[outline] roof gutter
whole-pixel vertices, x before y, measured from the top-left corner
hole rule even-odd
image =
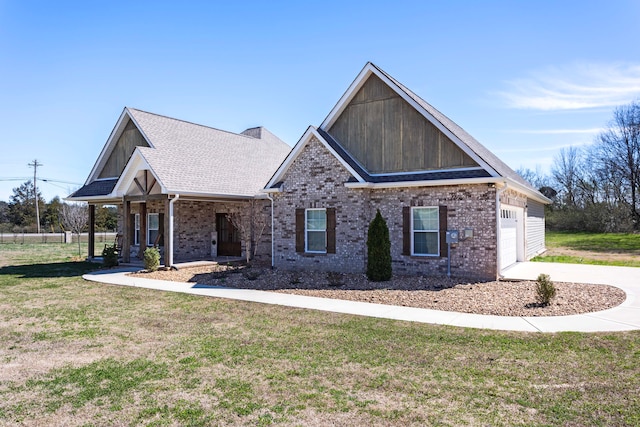
[[[271,204],[271,268],[274,269],[275,263],[275,250],[274,252],[275,246],[274,223],[274,200],[271,195],[272,194],[267,193],[266,195],[269,200],[270,200]]]
[[[505,181],[503,178],[495,177],[485,177],[481,178],[473,178],[451,179],[432,180],[410,181],[386,182],[375,183],[369,182],[346,182],[344,187],[355,189],[376,189],[397,188],[420,187],[444,186],[470,184],[487,184],[492,183],[494,184]]]
[[[432,180],[410,181],[386,182],[375,183],[369,182],[345,182],[345,187],[353,189],[383,189],[396,188],[419,187],[425,187],[478,184],[505,184],[509,181],[511,188],[523,193],[529,198],[544,204],[550,204],[552,201],[538,192],[531,189],[508,178],[500,177],[484,177],[480,178],[470,178],[450,179]]]
[[[164,267],[172,268],[174,264],[173,262],[174,248],[174,204],[179,198],[181,194],[176,194],[175,197],[170,199],[169,206],[169,248],[167,248],[169,251],[168,264],[170,265]]]

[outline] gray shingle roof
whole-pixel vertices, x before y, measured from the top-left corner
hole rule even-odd
[[[247,131],[251,135],[237,134],[129,108],[130,114],[153,147],[137,147],[140,152],[167,191],[173,193],[194,193],[239,196],[253,196],[259,193],[292,148],[264,128],[253,128]],[[261,136],[256,138],[250,135]]]
[[[172,193],[190,193],[194,194],[249,197],[257,195],[292,148],[263,127],[247,129],[242,135],[167,117],[131,108],[125,108],[125,113],[129,115],[152,147],[136,147],[167,192]],[[113,191],[117,179],[92,181],[68,197],[77,198],[108,195]]]

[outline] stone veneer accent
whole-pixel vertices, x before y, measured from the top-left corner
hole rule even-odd
[[[402,255],[403,231],[402,207],[407,206],[447,206],[447,228],[458,230],[473,228],[473,237],[451,247],[451,271],[454,276],[495,279],[497,251],[495,195],[496,190],[485,184],[389,189],[348,189],[343,185],[353,177],[339,162],[317,139],[313,138],[290,166],[283,179],[283,192],[274,194],[275,236],[275,267],[291,270],[314,270],[363,273],[366,268],[366,243],[368,226],[378,208],[386,221],[390,232],[393,274],[447,275],[447,257],[426,257]],[[296,253],[295,248],[295,208],[336,208],[336,254],[314,254]]]

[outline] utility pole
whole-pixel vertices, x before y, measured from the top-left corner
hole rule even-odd
[[[34,168],[34,178],[33,182],[34,190],[34,194],[36,213],[36,217],[37,233],[40,234],[40,225],[39,206],[38,202],[37,183],[37,170],[38,166],[43,166],[43,164],[39,163],[37,159],[34,159],[33,162],[27,165]]]

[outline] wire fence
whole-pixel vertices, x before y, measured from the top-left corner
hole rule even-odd
[[[78,243],[78,235],[74,234],[71,234],[71,238],[65,242],[65,233],[40,233],[14,232],[6,232],[0,231],[0,244],[29,244],[52,243],[60,244],[61,243]],[[116,232],[95,232],[95,243],[114,243],[116,236]],[[79,236],[81,243],[88,243],[88,233],[81,233]]]

